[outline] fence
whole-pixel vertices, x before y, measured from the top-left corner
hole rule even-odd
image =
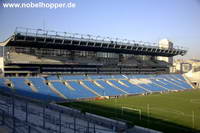
[[[13,133],[54,133],[54,132],[58,133],[62,133],[66,132],[71,133],[103,133],[101,132],[111,133],[116,132],[120,130],[124,130],[126,128],[126,124],[118,121],[106,119],[105,120],[101,117],[95,116],[84,114],[77,110],[47,103],[41,103],[27,99],[25,99],[15,95],[5,94],[0,93],[0,124],[6,126],[11,129]]]

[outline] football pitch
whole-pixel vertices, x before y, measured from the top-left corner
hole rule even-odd
[[[174,133],[185,133],[200,132],[200,90],[191,90],[180,92],[174,92],[159,94],[153,94],[145,96],[135,96],[123,97],[112,99],[107,100],[89,101],[79,102],[67,103],[63,103],[63,105],[79,109],[83,112],[88,112],[107,117],[114,119],[125,121],[131,125],[137,125],[158,130],[165,132]]]

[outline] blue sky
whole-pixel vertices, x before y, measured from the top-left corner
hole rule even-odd
[[[18,26],[22,27],[37,28],[35,29],[42,28],[45,24],[45,29],[80,33],[123,38],[131,39],[141,41],[139,40],[150,42],[158,42],[160,39],[167,38],[175,43],[173,44],[187,47],[189,50],[188,54],[184,57],[189,58],[194,57],[200,59],[200,54],[199,50],[200,44],[200,0],[73,0],[69,1],[63,0],[0,0],[0,41],[4,40],[11,35]],[[1,3],[10,2],[19,2],[24,2],[71,2],[76,3],[76,8],[72,9],[68,8],[58,9],[19,9],[3,8]]]

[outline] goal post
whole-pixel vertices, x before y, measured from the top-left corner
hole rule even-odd
[[[121,114],[123,115],[124,114],[124,110],[129,110],[133,111],[138,112],[140,121],[141,119],[141,109],[132,108],[123,106],[121,108]]]

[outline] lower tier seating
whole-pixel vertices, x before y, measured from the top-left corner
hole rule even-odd
[[[8,77],[0,78],[0,90],[9,93],[13,93],[22,96],[43,101],[61,101],[67,99],[80,99],[101,97],[108,96],[115,96],[130,95],[150,93],[157,92],[174,91],[179,90],[192,89],[193,88],[182,75],[178,74],[167,74],[163,75],[90,75],[86,76],[82,75],[71,75],[67,76],[67,75],[63,76],[61,75],[45,77]]]

